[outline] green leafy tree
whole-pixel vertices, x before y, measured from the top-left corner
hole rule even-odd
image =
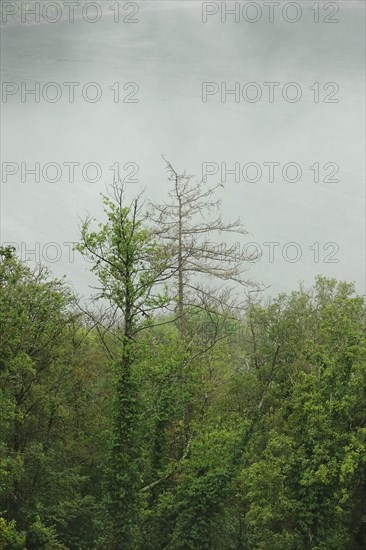
[[[330,550],[363,548],[365,541],[365,507],[361,494],[365,489],[365,434],[364,423],[366,370],[365,308],[363,299],[354,295],[353,286],[319,277],[313,290],[294,292],[289,296],[283,295],[267,307],[255,306],[249,324],[252,335],[252,357],[258,391],[256,398],[261,414],[256,416],[250,444],[249,463],[243,467],[240,477],[245,496],[242,505],[245,511],[245,522],[248,526],[248,543],[250,547],[300,550],[306,548]]]
[[[91,228],[92,220],[87,218],[82,227],[79,251],[95,262],[92,269],[101,283],[99,297],[106,299],[122,314],[122,325],[118,335],[121,345],[118,357],[115,362],[116,374],[114,413],[107,477],[107,494],[106,506],[108,513],[107,534],[109,529],[111,537],[108,543],[110,548],[125,549],[134,547],[140,503],[139,498],[139,490],[141,483],[139,464],[140,449],[138,421],[139,417],[137,388],[132,366],[137,354],[136,335],[146,326],[143,322],[153,312],[167,306],[171,299],[162,286],[169,276],[169,257],[164,248],[155,241],[144,225],[143,205],[139,196],[126,206],[124,188],[115,185],[110,196],[103,197],[107,222],[99,224],[96,230]]]
[[[38,517],[46,533],[53,532],[72,549],[90,548],[97,536],[98,527],[93,523],[101,481],[100,463],[104,458],[105,436],[108,412],[102,399],[107,382],[100,366],[103,361],[98,342],[75,308],[74,298],[63,282],[51,279],[43,268],[30,269],[22,264],[6,249],[0,261],[0,313],[2,328],[0,339],[1,346],[0,393],[0,511],[9,522],[16,520],[18,528],[29,538]]]

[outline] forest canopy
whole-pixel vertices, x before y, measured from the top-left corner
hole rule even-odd
[[[353,550],[366,548],[365,454],[366,366],[365,302],[350,283],[318,276],[310,289],[302,286],[290,293],[266,300],[247,277],[248,258],[234,258],[227,247],[224,259],[205,246],[214,231],[246,233],[240,221],[226,224],[219,215],[203,215],[218,208],[212,193],[194,185],[186,174],[178,175],[168,163],[172,191],[166,204],[144,207],[140,196],[128,202],[123,188],[116,185],[104,200],[105,220],[97,225],[91,218],[83,222],[78,250],[88,257],[99,282],[98,291],[102,306],[83,307],[64,280],[57,280],[42,266],[32,268],[18,259],[10,248],[0,249],[0,548],[6,550],[179,550],[305,550]],[[197,219],[190,217],[195,204]]]

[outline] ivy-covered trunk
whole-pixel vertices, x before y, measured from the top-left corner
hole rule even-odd
[[[138,410],[137,387],[133,379],[131,364],[132,360],[132,341],[125,337],[121,360],[116,363],[117,370],[114,407],[114,413],[109,463],[107,472],[108,486],[108,497],[107,506],[110,518],[111,532],[111,548],[115,550],[127,550],[134,547],[138,509],[139,509],[138,494],[140,482],[139,467],[138,424]]]

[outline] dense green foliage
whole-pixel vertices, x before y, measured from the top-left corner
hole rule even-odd
[[[26,531],[26,548],[91,548],[98,531],[94,517],[100,494],[100,480],[108,429],[109,402],[108,365],[96,337],[76,310],[73,296],[62,282],[51,280],[42,268],[33,272],[8,255],[2,257],[0,268],[0,320],[1,324],[0,373],[0,510],[8,524],[2,523],[2,537],[13,537],[14,520],[19,531]],[[13,541],[4,547],[17,548]]]
[[[185,338],[180,337],[177,324],[168,312],[138,316],[138,310],[164,305],[165,295],[151,296],[152,283],[166,258],[163,252],[138,223],[132,229],[130,211],[124,209],[126,237],[124,250],[115,239],[119,213],[112,209],[112,224],[96,233],[83,233],[91,246],[100,245],[121,262],[108,271],[97,266],[125,320],[126,293],[130,293],[132,311],[137,311],[127,332],[125,324],[110,323],[108,330],[100,331],[101,323],[82,312],[64,282],[52,279],[42,268],[33,271],[18,261],[9,250],[0,250],[0,548],[6,550],[84,550],[88,549],[193,550],[353,550],[366,548],[366,423],[366,338],[365,303],[350,284],[319,277],[311,290],[301,289],[272,300],[248,302],[246,311],[240,317],[192,307],[186,313]],[[125,270],[126,250],[132,259],[133,279]]]

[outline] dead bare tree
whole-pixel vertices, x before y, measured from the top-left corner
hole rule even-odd
[[[239,219],[228,223],[224,222],[219,211],[221,201],[214,196],[222,184],[210,187],[202,182],[193,182],[193,177],[185,172],[180,174],[173,168],[172,164],[163,157],[167,165],[168,179],[173,185],[168,195],[169,199],[165,204],[151,203],[148,214],[154,233],[170,252],[173,264],[176,268],[174,277],[176,281],[176,305],[179,333],[183,338],[185,334],[185,309],[191,304],[207,303],[206,297],[210,295],[210,301],[215,303],[218,308],[225,306],[236,309],[238,305],[237,301],[233,296],[233,291],[239,287],[256,286],[245,275],[251,262],[259,258],[256,254],[238,254],[237,245],[224,242],[217,242],[218,237],[223,234],[248,235],[246,230]],[[216,283],[215,288],[211,288],[206,279],[214,279]]]

